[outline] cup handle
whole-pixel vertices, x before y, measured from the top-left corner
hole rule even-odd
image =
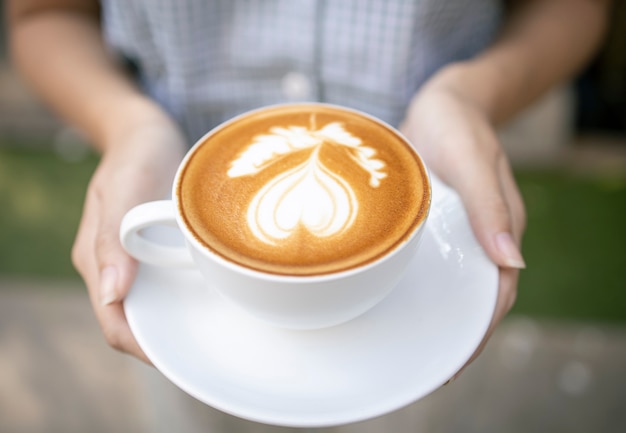
[[[186,247],[161,244],[144,236],[142,229],[154,226],[170,226],[178,228],[175,211],[174,202],[170,200],[163,200],[144,203],[132,208],[123,218],[120,229],[120,240],[123,246],[130,255],[142,262],[153,265],[167,267],[195,267],[190,253]]]

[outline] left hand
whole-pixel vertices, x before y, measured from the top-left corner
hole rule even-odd
[[[486,335],[477,350],[466,365],[473,361],[483,349],[496,326],[512,307],[516,298],[519,269],[524,268],[525,264],[520,252],[520,244],[526,221],[524,205],[508,161],[487,114],[465,94],[456,74],[440,73],[432,78],[413,99],[400,129],[418,150],[428,166],[441,180],[458,192],[466,209],[475,235],[489,257],[499,268],[499,285],[497,302],[492,320]]]
[[[99,144],[105,151],[88,187],[83,214],[72,252],[73,263],[86,284],[93,309],[107,343],[117,350],[128,353],[150,365],[150,361],[139,345],[131,331],[123,307],[123,301],[131,287],[137,273],[137,263],[122,247],[119,236],[122,218],[130,208],[138,204],[165,197],[171,186],[173,177],[186,148],[186,143],[176,124],[164,114],[145,109],[139,111],[135,117],[129,115],[107,142]]]

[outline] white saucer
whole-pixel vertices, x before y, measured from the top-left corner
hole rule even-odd
[[[300,427],[322,427],[359,421],[391,412],[419,399],[438,388],[459,370],[474,352],[485,333],[493,313],[497,295],[497,268],[486,256],[473,236],[464,210],[456,193],[435,180],[433,187],[433,204],[421,247],[410,272],[387,299],[364,315],[344,325],[317,331],[291,331],[273,328],[259,322],[229,304],[205,286],[199,273],[187,270],[173,270],[141,265],[138,276],[125,303],[126,315],[137,341],[156,367],[175,384],[202,402],[233,415],[264,423]]]

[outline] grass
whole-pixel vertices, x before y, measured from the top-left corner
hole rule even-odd
[[[512,312],[538,317],[625,322],[626,315],[626,175],[586,177],[565,172],[544,171],[532,172],[517,172],[518,181],[527,205],[528,225],[523,248],[528,267],[521,275],[518,300]],[[78,278],[70,262],[70,250],[80,217],[86,186],[98,160],[94,155],[78,163],[64,162],[54,152],[25,150],[13,145],[0,147],[0,276],[18,276],[52,278]]]

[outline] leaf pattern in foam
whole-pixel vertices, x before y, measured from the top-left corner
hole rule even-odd
[[[228,172],[228,177],[235,177],[256,174],[279,157],[300,149],[310,148],[321,144],[321,139],[306,128],[295,126],[291,126],[286,128],[280,127],[272,127],[269,134],[257,135],[250,146],[241,153],[237,159],[233,161]]]
[[[373,158],[376,152],[373,148],[362,145],[362,140],[346,130],[341,122],[331,122],[317,131],[314,127],[315,121],[313,116],[311,120],[312,128],[307,128],[298,126],[280,127],[272,127],[268,134],[257,135],[250,146],[241,153],[237,159],[233,161],[227,175],[233,177],[256,174],[278,158],[294,151],[318,146],[326,142],[337,144],[351,149],[350,155],[352,159],[370,174],[370,185],[377,188],[380,184],[380,180],[388,176],[383,170],[385,163],[378,159]]]

